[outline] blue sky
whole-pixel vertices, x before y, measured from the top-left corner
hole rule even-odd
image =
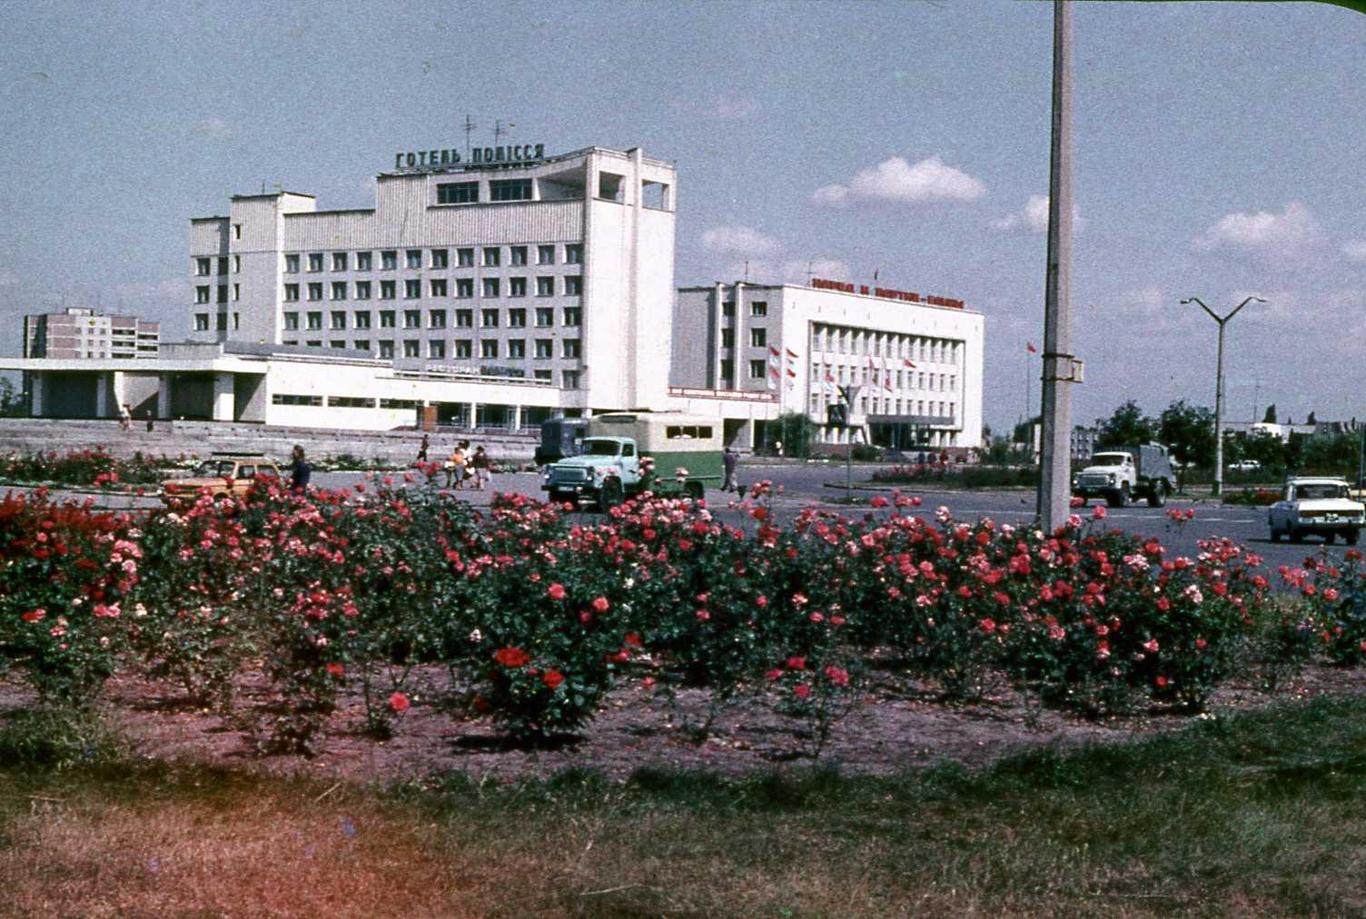
[[[1026,341],[1041,338],[1045,238],[1038,225],[1047,192],[1051,6],[1034,2],[923,1],[891,3],[339,3],[0,3],[0,39],[6,49],[0,124],[0,351],[18,353],[18,317],[31,308],[96,305],[162,318],[169,337],[183,333],[189,311],[188,217],[225,212],[228,196],[275,184],[317,195],[322,208],[370,206],[373,180],[398,150],[463,146],[466,113],[479,124],[474,140],[489,143],[495,118],[515,123],[511,137],[559,152],[591,145],[642,148],[679,166],[678,283],[738,278],[802,280],[816,274],[958,297],[987,315],[986,421],[999,430],[1025,413]],[[1366,417],[1366,170],[1366,15],[1319,3],[1083,3],[1075,6],[1075,186],[1074,349],[1087,363],[1087,382],[1076,389],[1074,418],[1086,422],[1132,397],[1153,413],[1179,398],[1212,405],[1215,323],[1180,299],[1194,295],[1224,310],[1253,292],[1265,297],[1228,326],[1228,417],[1241,419],[1273,400],[1284,417]]]

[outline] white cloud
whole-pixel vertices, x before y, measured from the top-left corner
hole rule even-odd
[[[990,226],[994,229],[1005,231],[1011,231],[1022,228],[1038,233],[1047,231],[1049,215],[1049,195],[1031,195],[1021,210],[990,222]]]
[[[734,255],[762,257],[776,254],[781,248],[776,240],[751,227],[742,225],[724,225],[707,229],[702,236],[702,244],[705,249],[712,252]]]
[[[1358,239],[1354,240],[1350,240],[1343,244],[1342,251],[1348,261],[1357,264],[1366,264],[1366,239]]]
[[[1281,214],[1264,211],[1227,214],[1194,240],[1196,248],[1205,251],[1219,251],[1273,258],[1295,258],[1316,244],[1322,235],[1316,222],[1306,206],[1297,200],[1286,204]]]
[[[708,113],[716,118],[726,120],[739,120],[754,116],[758,111],[758,105],[754,100],[746,97],[736,97],[723,95],[712,98]]]
[[[210,138],[219,140],[231,137],[234,132],[231,126],[224,119],[213,117],[200,122],[197,129],[200,133]]]
[[[981,181],[945,163],[936,155],[912,164],[902,157],[894,156],[873,167],[859,171],[848,183],[827,185],[817,189],[811,198],[818,204],[839,206],[851,199],[900,203],[916,203],[940,200],[964,201],[977,199],[986,194],[986,187]]]

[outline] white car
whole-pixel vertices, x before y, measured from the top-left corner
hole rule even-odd
[[[1288,479],[1282,499],[1269,507],[1268,518],[1271,540],[1275,542],[1286,536],[1298,543],[1307,534],[1321,535],[1327,543],[1332,543],[1339,534],[1349,546],[1357,544],[1361,528],[1366,524],[1366,505],[1352,499],[1347,481],[1335,478],[1304,477]]]
[[[1227,465],[1226,469],[1230,471],[1251,472],[1261,471],[1261,465],[1258,461],[1252,460],[1242,460]]]

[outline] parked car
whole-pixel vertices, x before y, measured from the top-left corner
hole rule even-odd
[[[1243,472],[1255,472],[1260,471],[1262,467],[1259,461],[1252,460],[1242,460],[1225,465],[1228,471]]]
[[[1295,477],[1286,482],[1282,499],[1269,507],[1268,520],[1271,541],[1275,542],[1287,536],[1294,542],[1299,542],[1308,534],[1321,535],[1327,543],[1332,543],[1339,534],[1349,546],[1357,544],[1361,527],[1366,524],[1366,505],[1352,498],[1346,481],[1342,479],[1318,477]]]
[[[262,455],[215,453],[198,465],[188,476],[168,479],[162,483],[161,498],[168,503],[179,500],[194,499],[206,488],[214,497],[225,495],[245,496],[252,488],[268,480],[279,482],[281,472],[274,461]]]

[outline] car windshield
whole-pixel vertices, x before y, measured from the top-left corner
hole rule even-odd
[[[1296,498],[1303,500],[1345,498],[1349,497],[1346,484],[1325,483],[1298,485],[1296,491]]]
[[[193,470],[192,477],[230,477],[234,470],[234,462],[229,460],[206,460]]]
[[[1128,453],[1104,453],[1095,455],[1092,460],[1092,465],[1103,466],[1112,466],[1121,465],[1130,458]]]
[[[590,455],[603,456],[616,456],[619,451],[619,443],[609,440],[597,440],[591,439],[584,441],[585,452]]]

